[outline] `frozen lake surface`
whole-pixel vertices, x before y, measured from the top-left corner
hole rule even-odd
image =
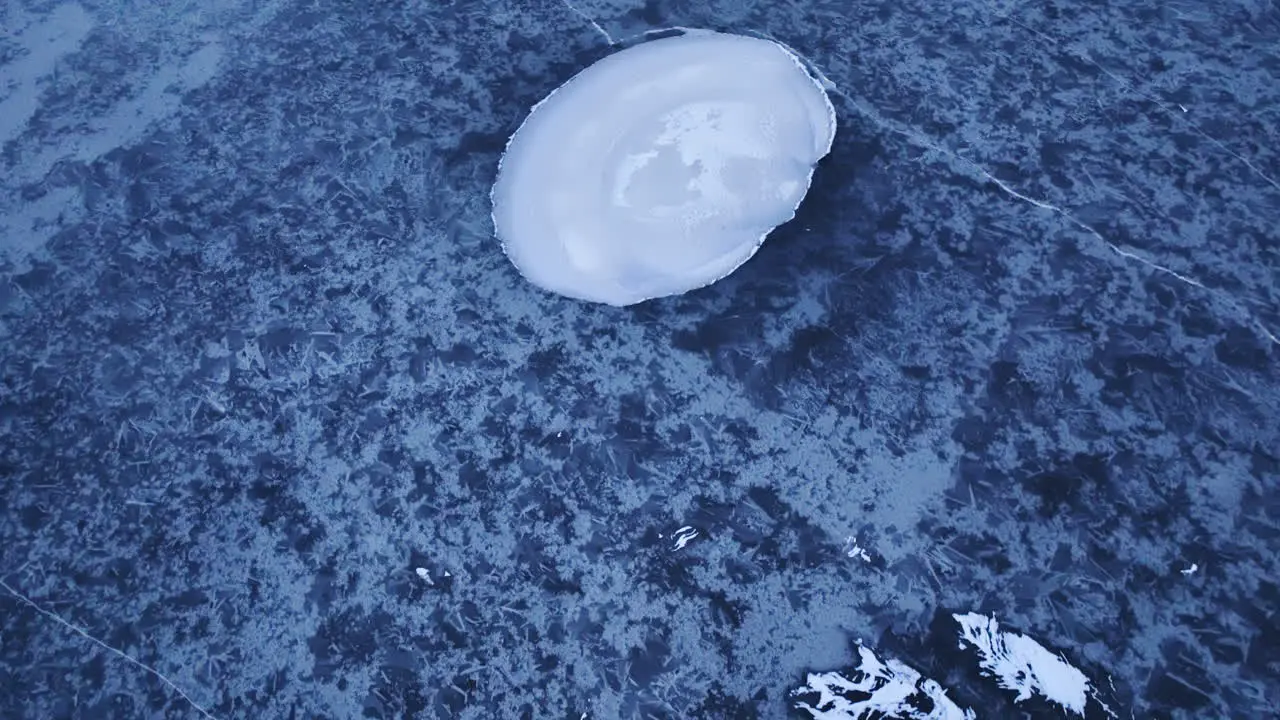
[[[8,0],[0,11],[0,716],[7,718],[802,718],[900,702],[898,717],[1267,717],[1280,699],[1280,9],[1274,1],[1050,3],[891,1],[496,0],[362,3]],[[840,128],[797,215],[729,278],[688,294],[619,309],[558,298],[522,280],[495,240],[488,201],[503,146],[537,100],[635,35],[678,25],[780,40],[827,77]]]

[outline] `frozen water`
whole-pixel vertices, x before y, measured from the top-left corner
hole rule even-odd
[[[492,194],[494,223],[507,255],[531,283],[574,298],[620,306],[685,292],[723,278],[751,257],[772,229],[792,218],[809,186],[815,163],[829,152],[835,133],[834,111],[823,88],[788,49],[768,40],[701,31],[648,42],[616,53],[587,68],[538,104],[508,143]]]

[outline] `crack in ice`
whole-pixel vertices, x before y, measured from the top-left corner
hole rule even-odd
[[[194,700],[175,683],[157,669],[110,645],[97,638],[53,612],[45,608],[1,579],[0,586],[11,595],[37,612],[95,644],[155,677],[175,692],[201,715],[209,720],[215,720],[214,716]]]
[[[1280,337],[1264,326],[1255,313],[1229,294],[1208,286],[1196,278],[1153,261],[1107,239],[1103,234],[1058,205],[1032,197],[1015,189],[975,162],[943,146],[920,131],[884,117],[873,107],[855,98],[835,83],[810,58],[765,33],[754,32],[760,36],[779,43],[804,60],[829,92],[842,98],[854,109],[878,126],[903,137],[917,147],[938,153],[978,174],[984,180],[989,181],[1011,197],[1061,216],[1071,224],[1099,241],[1120,257],[1135,261],[1152,269],[1169,275],[1182,282],[1205,291],[1223,300],[1250,319],[1254,328],[1275,344],[1280,344]],[[1215,140],[1201,132],[1206,139]],[[1275,183],[1263,175],[1270,182]]]
[[[581,10],[568,0],[561,0],[564,6],[588,24],[607,41],[608,45],[612,47],[618,44],[607,30],[588,14]]]
[[[1205,291],[1220,298],[1248,317],[1252,322],[1255,329],[1275,344],[1280,344],[1280,339],[1257,319],[1256,315],[1231,295],[1210,287],[1192,276],[1182,273],[1144,257],[1109,240],[1093,227],[1080,220],[1062,207],[1031,197],[1016,190],[975,163],[947,150],[935,146],[933,149],[948,155],[965,164],[1012,197],[1061,216],[1074,226],[1100,241],[1116,254],[1123,258],[1130,259],[1155,270],[1169,275],[1182,282]]]
[[[1110,241],[1089,225],[1079,220],[1061,207],[1026,195],[1016,190],[981,167],[957,155],[958,159],[971,165],[973,169],[1012,197],[1058,214],[1075,226],[1100,240],[1119,256],[1135,260],[1158,271],[1166,273],[1186,283],[1201,289],[1209,289],[1201,281],[1145,258]]]

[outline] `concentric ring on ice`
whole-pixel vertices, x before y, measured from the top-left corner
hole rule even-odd
[[[772,229],[792,218],[808,188],[816,162],[829,152],[835,133],[835,112],[822,86],[791,51],[769,40],[700,31],[676,37],[653,40],[615,53],[586,68],[537,104],[506,146],[492,194],[494,227],[508,257],[531,283],[562,295],[619,306],[693,290],[725,277],[752,256]]]

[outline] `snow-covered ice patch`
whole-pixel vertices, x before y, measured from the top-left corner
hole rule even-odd
[[[492,192],[494,227],[509,259],[533,284],[570,297],[622,306],[695,289],[725,277],[753,255],[771,230],[793,217],[809,186],[815,164],[830,151],[835,133],[835,113],[824,88],[793,52],[769,40],[704,31],[688,31],[684,35],[648,41],[615,53],[585,69],[538,103],[508,142]]]
[[[1048,650],[1026,635],[1014,632],[1001,632],[995,618],[975,613],[953,615],[961,627],[961,648],[967,644],[973,646],[981,658],[980,665],[984,675],[995,678],[1000,687],[1018,692],[1014,703],[1019,703],[1038,695],[1068,711],[1083,716],[1090,696],[1093,692],[1090,681],[1084,674],[1059,655]]]
[[[845,553],[847,558],[858,558],[868,563],[873,560],[865,548],[861,546],[855,536],[849,536],[845,542]]]
[[[869,720],[887,718],[898,720],[974,720],[975,714],[967,708],[962,708],[946,696],[946,692],[936,681],[923,677],[918,671],[895,659],[881,661],[871,649],[860,645],[857,665],[851,671],[810,673],[804,686],[793,691],[797,709],[807,713],[816,720]]]

